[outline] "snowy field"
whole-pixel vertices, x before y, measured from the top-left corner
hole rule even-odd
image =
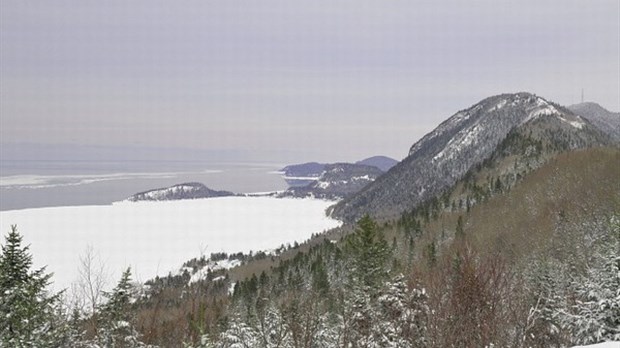
[[[11,225],[16,224],[26,243],[30,245],[36,267],[48,265],[47,272],[54,272],[55,289],[68,288],[77,278],[79,260],[90,246],[103,262],[110,276],[109,288],[119,279],[123,269],[131,265],[135,280],[145,281],[157,275],[165,275],[180,268],[183,262],[204,253],[207,257],[211,252],[247,252],[274,248],[283,244],[306,240],[314,233],[338,226],[340,222],[325,217],[325,209],[335,202],[309,199],[279,199],[267,197],[224,197],[207,199],[158,202],[121,202],[106,206],[75,206],[4,211],[0,212],[1,245]]]

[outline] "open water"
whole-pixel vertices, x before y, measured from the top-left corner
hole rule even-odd
[[[59,206],[104,205],[123,200],[135,193],[157,188],[166,187],[185,182],[200,182],[214,190],[226,190],[238,193],[268,192],[287,189],[287,183],[276,171],[285,165],[277,163],[215,163],[191,161],[34,161],[10,161],[2,160],[0,164],[0,211],[20,209]]]

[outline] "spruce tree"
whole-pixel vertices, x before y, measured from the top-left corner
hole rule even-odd
[[[46,288],[50,283],[52,275],[46,274],[44,268],[31,271],[32,261],[32,255],[28,253],[29,246],[22,246],[23,237],[18,233],[16,226],[12,226],[0,253],[0,347],[57,347],[63,345],[65,326],[58,314],[60,309],[59,294],[49,294]]]
[[[108,300],[101,310],[101,316],[104,323],[98,340],[103,346],[119,348],[122,347],[146,347],[143,343],[139,341],[139,334],[132,325],[131,306],[135,299],[136,292],[134,286],[131,281],[131,271],[129,267],[122,275],[120,280],[116,287],[109,293],[103,293]]]
[[[350,249],[353,260],[353,276],[356,281],[360,282],[362,286],[370,287],[371,289],[379,287],[387,276],[387,269],[386,265],[390,255],[390,249],[383,235],[380,231],[376,223],[367,214],[359,220],[356,232],[352,235],[348,241],[348,248]]]

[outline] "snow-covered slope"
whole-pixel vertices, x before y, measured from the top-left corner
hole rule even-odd
[[[451,185],[475,165],[489,157],[510,132],[516,129],[524,129],[534,132],[536,136],[549,138],[554,145],[558,142],[558,148],[578,148],[604,143],[608,138],[601,133],[588,121],[565,108],[529,93],[515,93],[490,97],[465,110],[459,111],[413,145],[409,152],[409,156],[384,175],[358,193],[338,203],[332,210],[333,217],[348,220],[355,220],[366,212],[376,217],[397,214],[437,194],[443,189]]]
[[[169,187],[156,189],[134,194],[126,200],[134,202],[141,201],[157,201],[172,200],[191,199],[206,198],[230,196],[235,195],[231,192],[225,191],[218,191],[212,190],[200,183],[184,183]]]
[[[409,156],[422,156],[429,152],[433,153],[432,160],[438,164],[452,160],[465,154],[474,156],[487,153],[496,146],[507,134],[510,130],[527,122],[546,116],[553,117],[577,129],[583,128],[586,123],[582,118],[540,97],[527,93],[512,94],[495,96],[484,100],[470,108],[459,112],[441,124],[434,130],[412,146],[409,152]]]

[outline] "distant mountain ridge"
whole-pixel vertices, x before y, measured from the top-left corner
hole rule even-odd
[[[593,124],[606,134],[610,136],[615,142],[620,142],[620,112],[613,112],[609,111],[598,104],[593,102],[587,102],[568,106],[568,109],[581,116],[589,120]]]
[[[412,146],[407,157],[387,173],[357,193],[336,204],[329,213],[334,217],[348,221],[356,220],[366,213],[376,217],[397,214],[438,194],[443,190],[452,185],[469,170],[491,156],[496,150],[499,144],[506,139],[509,133],[519,132],[523,138],[532,138],[534,142],[544,139],[544,145],[548,151],[556,151],[608,144],[610,139],[587,120],[565,108],[533,94],[523,92],[512,94],[503,94],[487,98],[467,109],[459,111],[421,139]]]
[[[213,190],[205,186],[203,183],[192,182],[188,183],[184,183],[171,186],[171,187],[155,189],[137,193],[126,199],[133,202],[144,201],[162,201],[171,200],[194,199],[231,196],[235,195],[234,193],[227,191],[219,191]]]

